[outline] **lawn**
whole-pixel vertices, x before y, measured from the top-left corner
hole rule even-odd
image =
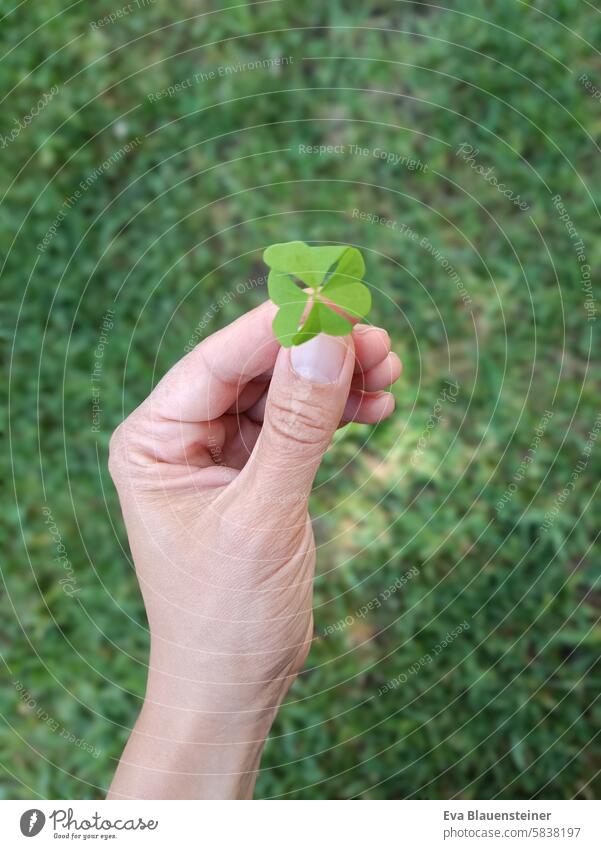
[[[76,2],[0,0],[3,57],[0,63],[0,254],[2,273],[5,453],[1,471],[6,493],[2,515],[0,796],[4,798],[102,798],[143,697],[149,636],[115,493],[105,463],[110,432],[186,348],[266,298],[262,250],[278,240],[355,244],[363,251],[375,306],[369,320],[387,327],[404,365],[394,417],[373,429],[353,425],[339,431],[316,484],[312,505],[318,548],[314,647],[273,728],[256,789],[259,798],[592,798],[599,792],[601,707],[598,527],[601,417],[595,282],[600,268],[601,12],[585,0],[457,0],[449,7],[408,2],[302,4],[279,0],[229,6],[158,0]]]

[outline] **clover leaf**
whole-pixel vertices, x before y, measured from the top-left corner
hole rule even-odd
[[[322,332],[335,336],[349,334],[353,328],[349,318],[356,319],[365,317],[371,308],[371,295],[369,289],[361,281],[365,273],[365,265],[360,251],[353,247],[343,245],[339,246],[312,247],[300,241],[271,245],[265,250],[263,258],[270,269],[268,280],[268,290],[270,298],[279,308],[273,322],[274,333],[284,348],[302,344]],[[301,288],[296,282],[304,283],[306,288]]]

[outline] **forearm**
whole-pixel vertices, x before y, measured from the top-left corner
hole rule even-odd
[[[264,744],[279,705],[287,687],[266,685],[260,688],[205,683],[209,678],[207,673],[196,681],[178,671],[178,662],[174,659],[172,672],[151,665],[147,691],[142,709],[120,761],[108,795],[109,799],[125,798],[150,799],[247,799],[252,797]]]
[[[200,716],[185,716],[186,712],[160,707],[146,701],[119,764],[108,795],[109,799],[130,798],[145,799],[251,799],[268,728],[246,728],[226,719],[221,721]]]

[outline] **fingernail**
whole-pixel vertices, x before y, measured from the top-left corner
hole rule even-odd
[[[346,358],[347,346],[343,338],[320,334],[301,345],[293,347],[290,354],[290,360],[293,370],[303,378],[320,383],[331,383],[336,381],[339,376]]]

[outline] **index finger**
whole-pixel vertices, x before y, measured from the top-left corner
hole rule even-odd
[[[233,404],[246,383],[274,366],[280,346],[272,331],[272,323],[276,310],[275,305],[268,301],[242,316],[231,324],[204,340],[167,372],[142,406],[154,418],[183,422],[208,421],[219,417]]]

